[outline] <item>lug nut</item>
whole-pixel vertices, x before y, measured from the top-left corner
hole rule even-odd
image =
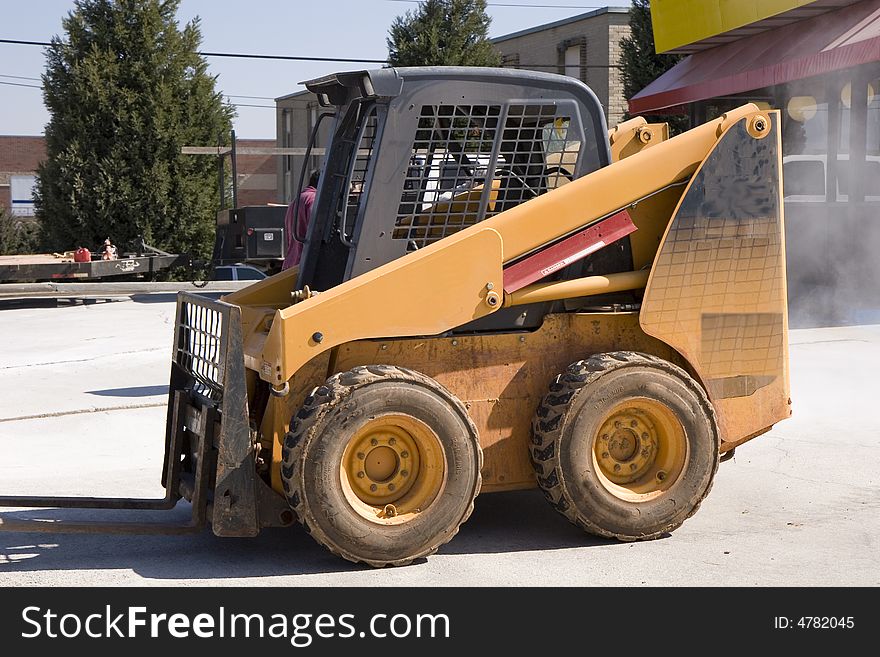
[[[615,464],[614,466],[614,470],[615,472],[619,472],[621,468],[620,464]]]
[[[376,484],[371,484],[370,489],[373,492],[375,492],[377,489],[378,488]]]
[[[358,452],[357,454],[357,458],[361,460],[364,460],[365,456],[363,452]]]
[[[647,432],[643,432],[641,435],[641,437],[643,440],[647,440],[649,438],[649,434]]]
[[[408,472],[407,470],[402,470],[400,473],[401,476],[403,477],[407,477],[409,473]]]
[[[395,486],[393,483],[389,483],[388,486],[389,491],[393,491],[395,490]]]
[[[400,456],[403,458],[408,458],[409,456],[409,452],[405,450],[401,452]]]
[[[378,440],[374,438],[370,440],[370,442],[372,446],[376,446],[378,444]]]
[[[603,452],[602,454],[602,458],[607,458],[609,457],[609,453],[607,452]]]
[[[635,463],[631,463],[630,466],[630,470],[632,471],[636,470],[637,466]]]
[[[614,423],[614,427],[617,428],[621,428],[622,424],[620,421],[615,421]]]
[[[357,477],[359,478],[363,478],[365,475],[366,474],[362,471],[360,471],[357,473]]]
[[[638,426],[638,424],[637,420],[632,420],[630,424],[630,426],[634,428]]]
[[[661,470],[657,472],[656,478],[661,482],[665,480],[667,475],[666,472]]]
[[[396,438],[392,437],[390,439],[389,437],[388,443],[389,445],[393,445],[396,444]]]

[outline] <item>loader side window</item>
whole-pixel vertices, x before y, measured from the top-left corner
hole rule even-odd
[[[501,105],[424,105],[421,109],[397,214],[392,238],[408,241],[408,250],[420,248],[481,220],[480,210],[485,194],[485,182],[498,129]]]
[[[545,102],[540,104],[496,105],[425,105],[421,107],[392,237],[396,240],[406,240],[409,251],[425,246],[568,182],[575,177],[580,142],[570,138],[571,117],[557,115],[557,105]]]
[[[362,121],[358,139],[357,150],[352,160],[349,178],[349,188],[342,191],[339,199],[341,214],[344,218],[345,225],[340,227],[343,236],[347,239],[351,237],[351,232],[357,218],[360,208],[363,189],[369,165],[373,156],[374,144],[378,125],[376,108],[372,107]]]
[[[557,115],[556,106],[552,104],[530,105],[513,105],[509,107],[504,127],[501,146],[494,176],[500,183],[496,201],[490,205],[486,216],[492,216],[565,184],[574,178],[581,143],[573,138],[570,117]]]

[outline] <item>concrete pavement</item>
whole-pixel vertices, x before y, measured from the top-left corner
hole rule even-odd
[[[480,496],[473,517],[440,553],[409,567],[376,571],[339,560],[317,544],[299,528],[268,530],[255,539],[221,539],[206,531],[195,536],[145,537],[0,533],[0,585],[310,585],[314,586],[449,585],[659,585],[880,585],[880,569],[876,564],[880,526],[880,430],[875,415],[880,365],[880,324],[836,328],[797,329],[791,332],[793,418],[738,449],[735,459],[721,465],[714,488],[698,513],[668,538],[645,543],[622,544],[587,536],[550,509],[540,494],[532,491]],[[173,295],[144,295],[114,303],[55,308],[16,308],[0,312],[0,494],[116,495],[159,496],[166,392],[174,310]],[[90,517],[91,511],[52,510],[41,515],[69,519]],[[16,517],[31,517],[28,511],[0,510]],[[112,519],[132,519],[132,512],[114,512]],[[183,519],[189,511],[184,504],[172,513]]]

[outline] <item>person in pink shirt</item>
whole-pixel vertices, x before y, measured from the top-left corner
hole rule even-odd
[[[285,217],[285,230],[287,237],[287,252],[281,269],[287,269],[299,264],[312,209],[316,195],[320,173],[318,169],[311,171],[307,187],[300,193],[298,201],[294,199],[288,207]],[[296,212],[297,218],[294,226],[294,212]]]

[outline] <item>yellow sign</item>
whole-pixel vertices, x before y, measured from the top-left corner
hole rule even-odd
[[[651,0],[650,4],[656,49],[658,53],[666,52],[779,14],[803,6],[811,4],[816,0]]]

